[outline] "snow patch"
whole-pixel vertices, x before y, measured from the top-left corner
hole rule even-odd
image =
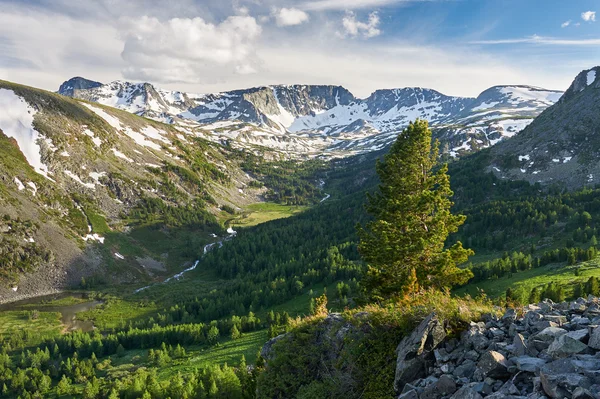
[[[96,233],[92,234],[89,234],[83,237],[83,240],[87,242],[88,241],[93,241],[101,243],[99,244],[104,244],[105,238],[100,236]]]
[[[44,165],[41,159],[41,149],[38,143],[42,138],[38,132],[33,128],[33,122],[36,111],[22,98],[16,95],[12,90],[0,89],[0,129],[10,138],[15,139],[20,149],[27,161],[34,169],[38,173],[48,178],[48,167]]]
[[[96,183],[96,184],[100,184],[99,179],[104,176],[106,176],[106,172],[99,172],[101,173],[95,172],[90,172],[89,175]]]
[[[109,125],[118,130],[122,130],[122,125],[119,119],[109,114],[102,109],[86,103],[81,104],[85,106],[92,111],[101,118],[105,120]]]
[[[523,155],[521,156],[522,155],[518,156],[519,161],[524,161],[522,160],[529,161],[530,159],[530,155]]]
[[[134,161],[126,156],[126,155],[114,148],[112,150],[115,156],[116,156],[129,162],[133,163]]]
[[[587,84],[588,86],[592,84],[596,79],[596,70],[592,69],[587,74]]]
[[[25,187],[23,183],[16,177],[14,179],[15,184],[16,184],[19,191],[21,191],[25,189]]]
[[[95,189],[95,184],[90,183],[86,183],[81,180],[79,176],[78,176],[74,173],[68,170],[65,170],[64,173],[80,184],[87,188],[94,189]]]
[[[28,185],[31,190],[34,197],[35,196],[38,190],[36,184],[32,182],[27,182],[27,187]]]
[[[100,147],[102,143],[102,141],[98,138],[95,135],[91,130],[87,129],[85,129],[83,133],[92,139],[92,141],[96,147]]]
[[[565,157],[563,160],[563,164],[568,162],[573,158],[571,157]]]

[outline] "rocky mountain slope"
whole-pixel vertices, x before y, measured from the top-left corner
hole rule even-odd
[[[600,180],[600,158],[598,154],[600,149],[600,68],[598,66],[581,72],[557,103],[544,111],[519,135],[494,147],[490,152],[489,170],[502,178],[526,180],[532,183],[539,182],[546,184],[559,183],[571,188],[597,184]]]
[[[365,99],[357,98],[341,86],[279,85],[203,95],[161,90],[148,83],[134,83],[118,81],[102,85],[80,78],[73,78],[62,85],[58,93],[119,108],[143,116],[175,125],[181,130],[199,132],[212,141],[228,140],[241,146],[259,145],[278,150],[289,156],[342,156],[382,149],[395,139],[396,134],[412,120],[419,118],[427,119],[444,142],[446,152],[451,156],[456,156],[491,146],[507,137],[512,137],[530,123],[538,114],[557,100],[561,92],[526,86],[499,86],[488,89],[475,98],[467,98],[447,96],[431,89],[413,88],[378,90]]]
[[[160,221],[165,226],[184,226],[191,223],[206,236],[225,233],[215,217],[225,205],[233,208],[256,201],[265,188],[260,184],[249,187],[253,179],[239,168],[241,160],[226,147],[205,140],[197,135],[180,131],[170,126],[98,104],[92,104],[0,80],[0,232],[0,302],[34,294],[43,294],[78,282],[82,276],[100,273],[115,281],[132,281],[153,275],[162,259],[153,259],[142,247],[131,251],[137,256],[122,256],[110,243],[133,225]],[[70,86],[75,92],[88,84]],[[114,266],[110,271],[104,269],[108,263]]]
[[[367,312],[360,312],[353,315],[329,314],[309,331],[293,331],[270,340],[263,348],[261,353],[266,362],[266,375],[276,372],[281,373],[268,382],[275,384],[288,381],[286,366],[293,365],[297,367],[313,357],[318,359],[307,380],[311,384],[300,386],[298,397],[308,397],[331,384],[339,391],[338,384],[345,383],[346,397],[362,397],[363,392],[351,389],[359,378],[365,378],[362,387],[369,387],[378,381],[393,384],[389,391],[396,393],[392,396],[381,386],[377,397],[396,397],[400,399],[485,398],[541,399],[546,398],[598,398],[600,387],[600,299],[591,296],[570,302],[554,303],[549,300],[517,309],[509,309],[500,317],[493,313],[483,314],[483,321],[473,322],[458,328],[434,313],[425,318],[411,333],[393,336],[393,328]],[[293,392],[289,386],[282,383],[274,387],[259,386],[263,390],[288,394]],[[385,365],[385,369],[362,369],[370,364],[363,359],[379,358],[378,366]],[[387,344],[396,346],[393,361],[381,347]],[[353,342],[358,342],[360,356],[353,360],[352,348]],[[309,345],[305,353],[294,354],[285,348],[291,347],[297,349]],[[459,313],[467,310],[457,309]]]

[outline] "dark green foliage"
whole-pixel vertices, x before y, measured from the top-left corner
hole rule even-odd
[[[424,287],[434,286],[438,288],[449,287],[466,282],[472,274],[468,270],[458,268],[473,252],[463,248],[459,241],[450,248],[444,248],[447,235],[456,232],[465,219],[463,215],[453,215],[450,211],[452,193],[446,165],[438,167],[438,144],[431,144],[431,132],[426,121],[419,120],[409,125],[399,136],[382,162],[378,162],[376,167],[380,180],[379,190],[373,195],[369,195],[366,210],[375,218],[364,227],[359,226],[358,232],[360,237],[359,251],[369,268],[365,284],[371,295],[375,297],[398,295],[407,288],[405,283],[410,273],[416,273],[417,284]]]

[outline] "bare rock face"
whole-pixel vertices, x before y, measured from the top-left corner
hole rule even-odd
[[[404,385],[409,382],[426,374],[426,363],[433,358],[433,352],[446,337],[446,332],[443,323],[439,320],[435,314],[431,314],[416,328],[410,336],[404,338],[397,347],[397,360],[394,386],[397,392],[401,391]]]

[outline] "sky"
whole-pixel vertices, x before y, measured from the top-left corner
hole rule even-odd
[[[0,78],[54,91],[68,78],[79,76],[106,83],[116,80],[148,81],[161,88],[198,93],[206,93],[273,84],[323,84],[342,85],[359,97],[365,97],[378,88],[428,87],[449,95],[474,96],[493,85],[524,84],[565,91],[579,71],[600,65],[600,8],[600,0],[183,0],[0,0]]]

